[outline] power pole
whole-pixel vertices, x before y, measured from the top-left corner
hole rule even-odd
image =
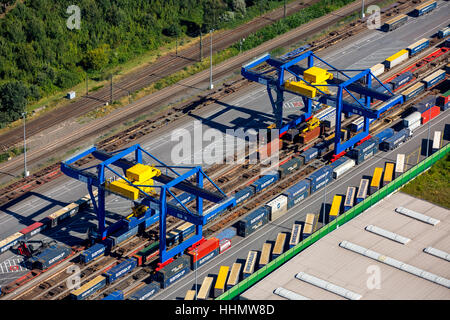
[[[202,61],[203,57],[202,48],[203,50],[202,41],[202,32],[200,27],[200,62]]]
[[[26,150],[26,116],[27,112],[22,112],[22,114],[24,121],[24,177],[28,177],[29,175],[29,173],[27,169],[27,165]]]
[[[211,29],[210,32],[210,85],[209,89],[212,90],[214,87],[212,77],[212,58],[213,54],[212,45],[212,32],[215,30]]]
[[[366,17],[365,16],[364,4],[364,0],[362,0],[362,18]]]
[[[111,72],[110,79],[110,103],[112,106],[113,102],[113,75]]]
[[[86,96],[88,96],[88,75],[86,72]]]

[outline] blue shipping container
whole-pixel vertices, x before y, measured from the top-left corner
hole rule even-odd
[[[128,259],[113,268],[112,268],[103,274],[106,278],[108,283],[111,283],[123,276],[127,273],[131,271],[136,267],[137,263],[138,262],[134,259]]]
[[[98,243],[83,251],[80,255],[80,261],[83,263],[87,263],[96,258],[104,254],[106,249],[105,245],[101,244],[102,243]]]
[[[427,40],[420,43],[416,46],[414,47],[408,48],[410,56],[411,56],[421,51],[429,46],[430,42],[428,39]]]
[[[391,137],[395,132],[394,129],[391,128],[387,128],[385,129],[376,135],[378,138],[380,143]]]
[[[288,200],[296,197],[301,194],[310,189],[310,181],[308,180],[303,180],[286,190],[283,194],[287,196],[288,198]]]
[[[113,246],[117,246],[119,244],[123,242],[129,238],[137,234],[138,230],[138,228],[137,226],[133,228],[128,230],[126,228],[120,230],[113,235],[108,238],[111,238],[113,241]]]
[[[395,90],[404,85],[413,79],[413,75],[412,73],[408,71],[401,74],[389,82],[392,84],[393,90]]]
[[[238,204],[244,201],[250,197],[254,194],[254,189],[250,187],[247,187],[239,191],[234,195],[236,202],[236,204]]]
[[[441,38],[447,37],[450,33],[450,27],[445,27],[445,28],[438,31],[438,37]]]
[[[206,263],[211,260],[218,255],[219,255],[219,248],[218,248],[205,255],[205,256],[194,263],[191,264],[192,271],[193,270],[194,270],[199,267],[200,267]]]
[[[39,255],[32,257],[36,259],[34,261],[35,267],[41,270],[44,270],[68,257],[72,251],[70,248],[63,246],[58,246],[54,245],[42,251]]]
[[[445,71],[440,69],[439,72],[437,72],[436,76],[431,79],[428,79],[428,77],[422,80],[425,84],[427,89],[428,89],[433,86],[440,81],[446,78],[446,73]],[[428,81],[424,80],[427,79]],[[435,74],[434,72],[433,74]]]
[[[311,183],[311,185],[319,183],[325,179],[332,176],[332,170],[331,166],[324,166],[311,174],[305,179],[308,179]]]
[[[252,187],[254,188],[255,192],[259,192],[264,189],[266,188],[278,180],[278,174],[273,174],[275,175],[265,175],[251,184]]]
[[[222,231],[216,236],[215,237],[221,241],[224,239],[231,239],[235,236],[236,236],[237,231],[236,230],[234,227],[230,227],[228,228],[227,228]]]
[[[162,282],[161,283],[162,288],[166,288],[173,284],[173,283],[177,281],[189,273],[190,271],[189,267],[187,267],[183,269],[169,278]]]
[[[308,190],[303,192],[303,193],[298,194],[295,196],[291,198],[288,198],[287,207],[289,209],[291,208],[302,201],[303,200],[308,197],[309,193],[309,188]]]
[[[408,137],[409,137],[410,131],[408,128],[405,128],[395,134],[390,138],[385,140],[381,145],[382,149],[386,151],[395,149],[397,147],[404,142],[405,142]]]
[[[413,13],[414,13],[415,16],[420,16],[425,14],[433,10],[437,7],[437,3],[438,2],[434,1],[433,2],[426,6],[419,9],[415,9]]]
[[[329,177],[316,184],[311,184],[311,190],[310,192],[311,194],[324,187],[332,180],[331,175]]]
[[[268,222],[269,218],[269,209],[265,206],[263,206],[258,208],[253,211],[248,215],[239,221],[237,225],[237,231],[238,235],[243,237],[247,236],[255,231]]]
[[[130,295],[128,299],[131,300],[148,300],[158,292],[160,288],[160,285],[155,283],[150,283],[137,291]]]
[[[312,147],[302,153],[300,156],[301,157],[305,160],[304,161],[305,164],[318,157],[318,149],[313,147]]]
[[[425,98],[420,101],[415,105],[414,104],[414,109],[418,112],[422,113],[426,111],[432,107],[436,105],[436,96],[433,95]]]
[[[118,290],[108,295],[101,300],[122,300],[124,299],[123,292],[120,290]]]
[[[106,280],[103,276],[101,280],[101,281],[92,286],[91,286],[84,291],[77,295],[71,294],[72,298],[76,300],[83,300],[88,297],[90,296],[100,289],[106,286]]]

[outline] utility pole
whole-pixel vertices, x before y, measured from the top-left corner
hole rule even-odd
[[[27,112],[22,112],[22,114],[24,121],[24,176],[27,177],[29,176],[29,173],[27,169],[27,165],[26,150],[26,116]]]
[[[113,102],[113,75],[111,72],[110,77],[110,103],[112,106]]]
[[[86,96],[88,96],[88,75],[86,72]]]
[[[428,108],[429,106],[429,111],[428,128],[427,147],[427,153],[426,151],[427,158],[429,157],[430,141],[430,134],[431,118],[431,107],[428,103],[427,106]]]
[[[365,18],[364,1],[365,0],[362,0],[362,18]]]
[[[202,48],[203,50],[202,43],[202,35],[201,26],[200,29],[200,62],[202,61],[203,57]]]
[[[211,91],[214,87],[212,77],[212,58],[213,54],[212,45],[212,32],[215,30],[211,29],[210,32],[210,84],[209,88]]]
[[[176,39],[176,56],[178,56],[178,32],[177,30]]]

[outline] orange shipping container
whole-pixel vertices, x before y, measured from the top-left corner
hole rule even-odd
[[[310,131],[303,133],[300,136],[300,143],[305,144],[306,144],[318,137],[320,135],[321,127],[319,126]]]

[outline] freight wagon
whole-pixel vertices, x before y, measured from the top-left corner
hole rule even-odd
[[[27,263],[30,269],[36,268],[35,269],[45,270],[67,258],[72,252],[70,248],[63,246],[52,245],[37,255],[32,257],[33,258],[28,259]]]
[[[6,251],[12,247],[19,243],[19,241],[23,239],[25,237],[24,236],[21,232],[17,232],[13,234],[5,239],[0,241],[0,253],[2,253]]]
[[[443,38],[447,37],[450,33],[450,27],[446,27],[438,31],[438,37],[442,39]]]
[[[359,186],[358,191],[356,198],[356,202],[358,203],[362,202],[366,198],[368,191],[369,184],[369,180],[367,179],[361,179]]]
[[[408,52],[409,50],[409,55],[410,57],[414,55],[428,47],[429,47],[430,43],[429,39],[423,38],[421,39],[407,47]]]
[[[237,192],[236,192],[234,196],[236,201],[236,205],[237,205],[243,202],[249,198],[254,195],[254,189],[250,187],[245,187],[245,188]]]
[[[255,271],[255,267],[258,253],[256,252],[258,251],[249,251],[246,261],[243,271],[243,279],[247,278],[248,277]]]
[[[396,148],[404,142],[410,138],[411,134],[410,130],[407,128],[405,128],[395,134],[390,138],[385,140],[384,142],[379,145],[383,149],[381,150],[387,151],[392,150]]]
[[[284,164],[280,165],[278,170],[279,172],[280,178],[284,178],[285,176],[290,174],[299,169],[302,164],[301,158],[293,158]]]
[[[104,297],[102,300],[124,300],[124,296],[122,291],[120,290],[118,290]]]
[[[333,221],[334,220],[339,216],[342,200],[342,196],[336,195],[333,198],[332,204],[329,213],[329,222]]]
[[[416,17],[421,16],[432,11],[433,10],[437,7],[437,1],[431,0],[433,1],[428,1],[416,7],[413,11],[413,15]]]
[[[221,241],[225,239],[229,239],[230,240],[234,237],[235,237],[237,233],[235,228],[231,227],[230,227],[223,230],[218,234],[215,237]]]
[[[411,72],[407,71],[399,75],[392,80],[390,82],[394,91],[398,90],[401,87],[405,85],[413,79],[413,75]]]
[[[136,259],[132,258],[130,258],[120,263],[104,273],[103,274],[106,279],[107,283],[110,284],[114,282],[119,278],[122,277],[133,270],[137,265],[137,263]]]
[[[308,163],[312,160],[318,157],[318,149],[313,147],[312,147],[300,154],[300,158],[302,158],[303,162],[303,164],[307,164]]]
[[[383,168],[377,167],[374,170],[371,181],[369,191],[370,189],[370,194],[373,194],[380,189],[381,180],[383,172]]]
[[[354,187],[348,187],[347,190],[345,199],[344,204],[344,212],[352,208],[353,207],[356,194],[356,188]]]
[[[272,252],[272,259],[276,259],[278,257],[284,252],[286,240],[286,233],[279,233],[277,236],[273,251]]]
[[[258,268],[261,268],[267,265],[270,261],[271,256],[272,244],[267,242],[266,241],[263,245],[259,261],[258,266]]]
[[[226,281],[229,273],[229,267],[227,266],[221,266],[219,270],[219,271],[216,282],[214,288],[214,297],[216,298],[218,297],[225,292]]]
[[[403,98],[404,96],[405,101],[407,101],[413,98],[421,93],[425,90],[425,84],[421,82],[418,82],[402,92]]]
[[[274,183],[279,179],[278,174],[273,174],[275,175],[269,174],[271,175],[265,175],[260,178],[251,184],[251,185],[255,192],[260,192]]]
[[[203,281],[201,286],[198,292],[197,299],[200,300],[206,300],[209,298],[212,285],[214,278],[212,277],[207,276]]]
[[[83,285],[78,289],[71,291],[70,295],[71,299],[76,300],[83,300],[95,293],[97,291],[101,289],[106,286],[106,279],[105,277],[100,275]]]
[[[356,161],[356,164],[359,164],[368,159],[378,152],[378,140],[373,138],[371,138],[364,142],[358,146],[354,147],[353,149],[348,152],[349,157],[350,157]]]
[[[363,116],[359,116],[355,121],[351,122],[348,126],[349,130],[356,133],[357,132],[363,129],[364,125],[364,118]],[[374,119],[369,119],[369,124],[373,123],[376,120]]]
[[[46,229],[46,225],[40,222],[35,222],[29,226],[19,231],[19,232],[23,234],[23,238],[24,240],[28,240],[35,235]]]
[[[409,58],[409,54],[407,50],[406,49],[402,49],[402,50],[387,58],[384,63],[385,63],[385,66],[390,69],[400,64]]]
[[[267,206],[263,206],[256,209],[246,216],[237,223],[237,234],[242,237],[245,237],[256,231],[258,229],[266,224],[269,220],[269,210]]]
[[[83,263],[87,263],[93,260],[98,257],[102,256],[105,254],[106,246],[100,243],[97,243],[82,252],[79,256],[80,261]]]
[[[155,241],[148,246],[138,252],[134,255],[133,256],[137,261],[138,266],[140,266],[146,263],[151,259],[157,256],[159,252],[159,241]]]
[[[425,84],[426,89],[428,90],[435,85],[446,78],[446,71],[441,69],[434,72],[430,75],[426,77],[422,80]]]
[[[405,154],[397,154],[395,169],[395,178],[397,178],[405,172]]]
[[[183,205],[186,205],[191,202],[195,200],[195,196],[193,194],[187,193],[183,193],[181,194],[176,196],[177,198],[176,200],[175,198],[169,201],[167,202],[175,206],[181,207],[180,201]]]
[[[396,29],[405,24],[408,18],[407,15],[403,14],[399,14],[399,15],[387,21],[381,28],[383,31],[388,32]]]
[[[238,263],[233,263],[231,270],[230,275],[227,282],[226,289],[229,290],[234,286],[240,281],[240,273],[242,266],[242,264]]]
[[[292,229],[289,244],[289,248],[291,248],[295,246],[299,243],[301,237],[302,225],[300,224],[294,223]]]
[[[160,286],[159,284],[155,283],[151,283],[146,285],[130,295],[127,300],[148,300],[157,293],[159,292]]]

